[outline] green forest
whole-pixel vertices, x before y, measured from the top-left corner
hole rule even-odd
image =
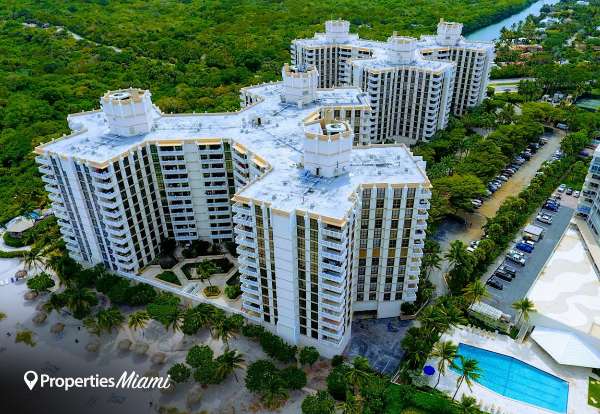
[[[98,99],[106,90],[132,86],[151,89],[156,103],[166,112],[234,110],[238,107],[239,87],[278,79],[281,65],[289,60],[290,40],[311,35],[316,31],[322,31],[324,20],[340,17],[350,20],[354,31],[365,37],[383,39],[395,31],[415,35],[432,32],[440,18],[464,22],[466,31],[472,31],[526,6],[530,0],[421,0],[368,1],[348,0],[331,1],[163,0],[72,0],[6,0],[0,3],[0,224],[20,213],[44,205],[46,197],[31,151],[36,145],[69,132],[66,121],[67,114],[98,107]],[[57,26],[62,26],[88,40],[78,40]]]

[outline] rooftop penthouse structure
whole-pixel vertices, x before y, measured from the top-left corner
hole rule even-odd
[[[494,54],[493,43],[467,41],[462,35],[462,24],[442,21],[438,25],[437,34],[433,36],[423,36],[419,39],[399,36],[395,32],[386,42],[360,39],[358,35],[349,32],[350,23],[342,20],[326,21],[326,33],[316,33],[312,39],[295,39],[291,46],[291,61],[296,65],[314,65],[320,74],[320,87],[327,88],[343,86],[358,86],[365,92],[372,110],[368,123],[368,134],[359,142],[370,143],[400,142],[409,145],[431,138],[435,132],[446,127],[450,113],[461,115],[469,108],[476,106],[484,99]]]
[[[135,278],[158,255],[162,238],[169,237],[184,243],[195,239],[236,241],[243,294],[241,312],[248,318],[271,329],[291,343],[317,346],[324,355],[340,354],[349,339],[353,311],[369,312],[379,317],[399,316],[401,303],[416,300],[431,188],[425,172],[425,162],[403,145],[357,145],[371,110],[367,96],[357,87],[318,89],[319,73],[311,66],[285,66],[282,71],[283,81],[244,88],[240,94],[242,110],[233,113],[165,114],[152,104],[150,91],[130,89],[107,92],[100,100],[101,109],[68,116],[72,134],[36,147],[37,161],[70,256],[87,266],[101,263],[118,274]]]

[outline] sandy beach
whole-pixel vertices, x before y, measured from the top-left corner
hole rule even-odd
[[[124,371],[134,371],[142,376],[152,370],[166,378],[166,371],[175,363],[184,361],[187,349],[196,344],[207,344],[214,350],[215,357],[221,354],[226,346],[219,340],[214,340],[206,329],[191,337],[165,330],[163,326],[153,320],[143,332],[134,332],[125,326],[109,335],[104,333],[99,339],[87,332],[82,323],[65,313],[52,312],[43,324],[35,325],[32,321],[37,306],[45,301],[44,296],[27,302],[23,297],[27,290],[25,280],[0,286],[0,311],[8,316],[0,322],[0,385],[3,390],[9,390],[9,406],[19,410],[21,414],[32,412],[39,414],[40,402],[47,408],[42,412],[79,413],[155,413],[160,406],[177,407],[184,412],[231,413],[268,412],[261,409],[256,396],[249,393],[244,386],[245,370],[237,371],[238,383],[232,374],[222,383],[201,389],[201,401],[188,407],[186,401],[192,389],[200,389],[193,381],[178,385],[173,393],[165,394],[157,390],[103,389],[73,389],[68,391],[40,389],[29,391],[23,380],[23,374],[29,370],[60,377],[88,376],[98,374],[102,376],[119,378]],[[259,345],[242,336],[230,341],[230,347],[242,353],[247,363],[266,357]],[[146,355],[140,356],[131,351],[119,351],[118,344],[123,338],[147,343],[150,347]],[[291,392],[288,404],[275,412],[284,413],[300,413],[300,405],[307,392],[303,390]],[[23,266],[19,259],[0,259],[0,280],[9,278]],[[32,347],[22,343],[15,343],[15,333],[24,330],[35,332],[34,338],[36,345]],[[164,352],[167,357],[163,365],[152,364],[151,357],[156,352]],[[101,345],[97,354],[86,350],[87,343],[99,340]],[[57,322],[64,323],[65,330],[59,334],[50,333],[50,328]],[[310,385],[323,385],[324,376],[317,374]]]

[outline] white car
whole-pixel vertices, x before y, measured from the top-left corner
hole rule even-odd
[[[541,213],[543,214],[538,214],[536,218],[539,221],[546,224],[552,224],[552,216],[545,214]]]
[[[518,251],[514,250],[510,250],[506,255],[507,259],[522,266],[524,266],[526,261],[526,256],[522,253]]]
[[[580,191],[576,191],[573,193],[573,197],[578,198],[580,197]]]
[[[563,193],[566,189],[566,185],[564,184],[560,184],[560,185],[557,190],[559,193]]]
[[[479,240],[475,241],[471,241],[469,245],[466,250],[469,252],[474,252],[474,251],[478,246],[480,242]]]

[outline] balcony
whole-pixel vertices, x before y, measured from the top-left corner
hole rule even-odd
[[[112,210],[116,209],[120,206],[119,205],[115,200],[107,200],[102,198],[98,198],[98,204],[103,207],[107,209]]]
[[[329,263],[324,261],[322,262],[321,263],[321,267],[324,269],[331,270],[335,272],[341,273],[344,272],[344,268],[342,266],[331,263]]]
[[[103,210],[105,209],[101,210],[102,215],[109,218],[121,218],[121,213],[119,209],[107,210]]]
[[[333,250],[329,250],[324,246],[322,246],[321,251],[321,256],[325,258],[331,259],[339,262],[343,262],[346,260],[347,256],[347,250],[344,250],[341,252]]]
[[[327,318],[322,318],[320,322],[323,327],[327,327],[329,329],[333,331],[337,334],[341,334],[341,332],[343,329],[343,325],[342,325],[337,321],[332,320]]]
[[[252,230],[249,230],[240,225],[237,225],[235,228],[236,235],[237,234],[245,237],[254,238],[255,236]]]
[[[346,236],[344,232],[340,231],[336,231],[324,228],[321,228],[321,234],[324,236],[330,237],[339,240],[342,242],[346,240]]]
[[[63,199],[61,195],[58,193],[53,192],[48,194],[48,198],[53,201],[63,203]]]
[[[418,230],[425,230],[427,226],[427,225],[426,221],[422,220],[417,220],[415,223],[415,229]]]
[[[325,299],[342,304],[344,300],[344,296],[334,293],[336,292],[330,291],[322,290],[319,295],[320,296],[324,299]]]
[[[342,312],[335,312],[327,309],[323,309],[319,311],[319,316],[321,317],[325,317],[329,319],[333,320],[337,322],[342,322],[344,319],[344,313]]]
[[[42,175],[42,181],[48,184],[58,186],[59,184],[55,177],[52,174]]]
[[[112,182],[108,181],[93,181],[94,186],[95,188],[100,190],[100,194],[105,194],[101,191],[104,190],[112,190],[114,189],[114,185]]]
[[[239,263],[244,265],[249,266],[256,268],[257,266],[256,260],[251,258],[247,256],[241,256],[243,255],[239,256],[238,261]]]
[[[110,180],[111,178],[111,174],[107,172],[105,172],[91,171],[90,174],[92,177],[101,180]]]
[[[239,214],[234,215],[233,220],[234,223],[245,226],[251,227],[253,226],[253,222],[251,217],[247,215],[237,213]]]
[[[258,277],[258,271],[254,268],[247,266],[240,266],[239,270],[242,274],[251,276]]]
[[[128,229],[124,228],[116,228],[108,226],[107,225],[106,231],[107,229],[108,234],[116,237],[120,237],[128,235]]]
[[[256,247],[256,243],[255,243],[254,239],[250,239],[242,236],[238,236],[235,238],[235,242],[239,245],[245,246],[253,249]]]
[[[131,250],[128,244],[124,244],[126,245],[112,245],[111,247],[114,252],[117,252],[121,254],[126,254],[126,255],[131,253]]]
[[[47,165],[51,165],[51,163],[50,159],[44,156],[37,156],[36,158],[35,156],[35,161],[39,164]]]
[[[330,300],[324,298],[321,302],[321,306],[322,310],[329,310],[333,312],[340,313],[342,313],[343,309],[343,303]]]
[[[339,241],[331,240],[326,240],[322,239],[320,240],[319,241],[319,245],[320,244],[331,249],[339,250],[340,251],[344,251],[345,249],[345,243]]]
[[[344,293],[345,288],[343,284],[339,283],[331,282],[327,280],[322,280],[322,286],[327,289],[340,294]]]
[[[417,247],[413,247],[411,250],[412,252],[412,256],[415,257],[419,258],[423,257],[423,251],[422,249]]]

